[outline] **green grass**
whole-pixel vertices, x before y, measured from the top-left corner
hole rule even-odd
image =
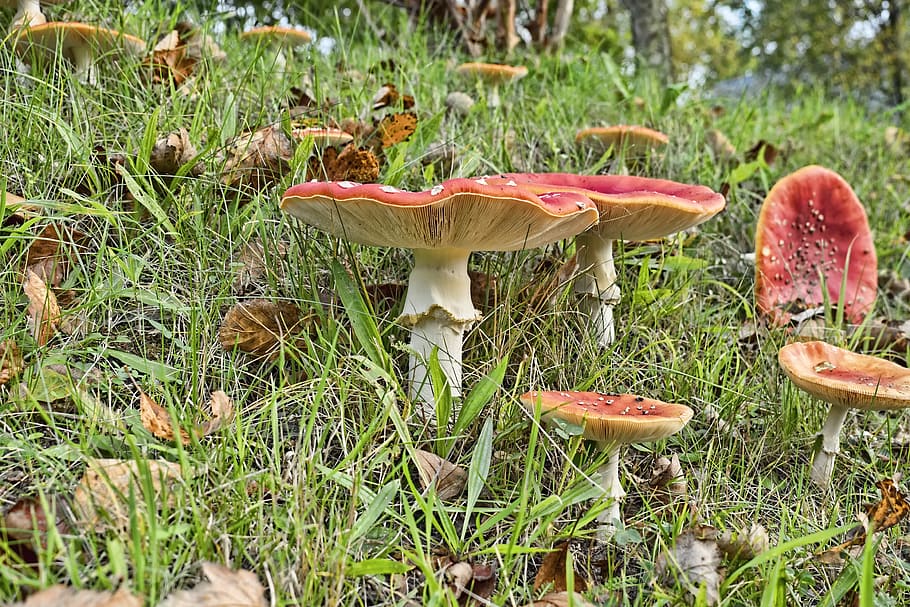
[[[249,568],[273,591],[275,604],[455,604],[433,562],[440,549],[497,567],[496,605],[528,604],[543,551],[566,536],[580,538],[576,562],[603,604],[662,605],[682,601],[682,587],[652,585],[657,555],[684,527],[701,522],[729,529],[762,523],[780,548],[769,558],[736,574],[722,594],[723,605],[810,604],[850,589],[835,567],[817,564],[810,554],[841,539],[823,540],[825,530],[851,524],[864,503],[876,500],[875,480],[908,470],[908,452],[889,440],[908,416],[869,414],[848,419],[832,490],[820,491],[807,480],[811,449],[826,410],[787,383],[775,360],[787,336],[779,331],[742,341],[738,330],[753,316],[750,253],[757,210],[770,184],[798,167],[817,162],[842,173],[867,207],[882,267],[910,277],[906,239],[907,155],[888,151],[880,131],[898,118],[808,89],[789,99],[723,100],[727,113],[709,120],[712,100],[691,90],[675,101],[653,84],[625,77],[607,58],[594,55],[518,56],[531,70],[517,86],[501,91],[504,107],[490,111],[481,101],[464,120],[444,113],[444,96],[455,89],[477,92],[452,76],[452,66],[463,59],[445,39],[414,32],[374,45],[366,27],[337,24],[335,53],[298,52],[281,78],[270,71],[268,54],[248,49],[232,34],[216,36],[229,58],[200,70],[193,97],[145,83],[140,67],[128,61],[100,65],[100,87],[88,87],[60,66],[19,76],[7,46],[0,53],[0,181],[41,206],[41,217],[2,228],[2,338],[17,342],[25,355],[24,391],[13,382],[0,389],[0,509],[28,495],[69,496],[82,475],[87,457],[165,458],[185,467],[173,503],[138,509],[128,532],[72,528],[52,538],[37,567],[18,565],[0,543],[0,601],[11,601],[56,582],[101,589],[124,580],[151,605],[175,589],[193,585],[201,559]],[[575,129],[594,124],[643,122],[671,135],[668,153],[646,165],[647,175],[720,187],[738,168],[717,164],[702,141],[705,129],[720,128],[741,151],[763,138],[784,149],[779,159],[732,186],[726,211],[684,239],[618,246],[623,300],[617,309],[618,341],[608,352],[596,349],[567,289],[552,307],[530,304],[528,294],[554,270],[536,270],[544,259],[559,265],[573,250],[570,242],[518,253],[476,253],[472,267],[497,278],[495,303],[465,338],[465,383],[468,395],[502,364],[502,388],[476,397],[483,409],[454,436],[414,424],[396,374],[406,366],[405,332],[395,324],[395,310],[363,303],[361,285],[405,280],[409,253],[349,245],[282,215],[276,204],[284,188],[303,179],[305,158],[279,183],[247,201],[219,184],[216,155],[227,140],[245,130],[281,121],[281,100],[306,76],[318,100],[334,101],[319,119],[359,116],[384,81],[416,97],[421,123],[412,139],[390,151],[383,182],[421,190],[444,178],[511,170],[591,172],[604,168],[603,158],[574,146]],[[587,479],[604,459],[592,446],[531,421],[516,400],[526,390],[547,388],[631,392],[690,405],[697,415],[682,433],[653,446],[626,448],[621,473],[627,491],[625,539],[602,547],[592,543],[596,495]],[[20,273],[27,248],[42,227],[54,220],[86,233],[61,288],[75,292],[67,314],[83,324],[40,348],[30,335]],[[306,338],[267,363],[222,350],[216,336],[226,309],[251,296],[291,300],[314,317]],[[232,427],[184,447],[156,440],[139,423],[138,395],[123,366],[144,390],[189,428],[211,392],[223,388],[239,410]],[[873,604],[910,606],[906,524],[879,537],[876,556],[850,561],[843,575],[868,589],[869,576],[888,576]],[[206,174],[165,184],[147,170],[147,155],[156,135],[187,127],[207,166]],[[435,449],[473,473],[463,497],[447,503],[421,491],[412,454],[415,448]],[[649,477],[654,457],[674,454],[682,460],[692,505],[664,505],[638,489],[631,476]],[[262,241],[269,259],[267,275],[243,295],[232,288],[241,249],[249,241]],[[173,22],[151,1],[123,17],[123,26],[149,41]],[[463,164],[450,173],[420,162],[434,140],[454,143]],[[105,22],[114,11],[95,1],[50,8],[49,12]],[[126,182],[117,185],[95,148],[128,155]],[[906,318],[910,304],[881,293],[876,311],[891,318]],[[405,31],[401,16],[382,13],[392,31]],[[387,57],[397,62],[392,72],[369,71]],[[65,397],[51,404],[37,398],[42,388]],[[336,306],[319,303],[326,292],[337,294]],[[365,304],[375,317],[356,314]]]

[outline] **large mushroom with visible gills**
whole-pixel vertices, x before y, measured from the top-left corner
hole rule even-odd
[[[619,463],[621,446],[625,444],[657,441],[674,434],[683,428],[693,417],[693,409],[681,404],[668,403],[631,394],[612,395],[595,392],[563,391],[531,391],[520,396],[520,403],[534,416],[539,412],[541,419],[560,419],[583,428],[582,435],[598,444],[601,449],[609,454],[609,459],[598,471],[598,483],[603,490],[604,498],[611,501],[598,517],[598,537],[603,540],[608,540],[621,516],[620,502],[626,494],[619,479]]]
[[[575,281],[575,292],[580,297],[582,311],[590,318],[593,334],[601,346],[606,347],[615,341],[614,306],[621,301],[613,255],[613,242],[618,239],[644,240],[664,237],[699,224],[719,213],[726,206],[724,197],[705,186],[685,184],[667,180],[621,175],[588,176],[563,173],[513,173],[485,179],[492,185],[511,180],[530,192],[561,191],[584,195],[596,203],[600,218],[598,224],[576,237],[577,257],[581,274]]]
[[[850,186],[838,173],[815,165],[802,168],[778,181],[769,192],[761,208],[756,231],[755,301],[758,310],[777,326],[785,325],[794,313],[822,305],[827,301],[843,309],[843,315],[850,323],[860,323],[873,308],[877,287],[877,257],[865,210]]]
[[[825,488],[830,482],[840,442],[839,436],[847,415],[851,409],[888,411],[910,407],[910,369],[889,361],[872,356],[857,353],[819,341],[791,343],[780,349],[778,357],[780,366],[795,385],[812,396],[830,404],[829,412],[821,432],[822,444],[814,459],[810,473],[811,481]]]
[[[308,182],[291,187],[282,197],[281,208],[304,222],[352,242],[368,245],[407,248],[413,250],[414,264],[399,321],[411,329],[408,380],[411,397],[419,401],[423,418],[432,424],[435,418],[435,401],[426,363],[437,348],[439,362],[453,396],[460,396],[462,371],[462,345],[464,332],[477,320],[478,314],[471,301],[468,256],[475,250],[511,251],[537,247],[575,235],[597,221],[597,211],[593,202],[581,194],[556,192],[537,194],[518,188],[514,182],[493,186],[480,179],[452,179],[423,192],[408,192],[386,185],[345,182]]]

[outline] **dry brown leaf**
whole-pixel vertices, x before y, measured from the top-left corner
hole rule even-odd
[[[726,530],[717,535],[716,539],[718,548],[723,556],[730,561],[747,561],[767,551],[771,545],[767,530],[759,523],[752,523],[747,529],[735,530]]]
[[[179,86],[193,73],[197,60],[187,54],[187,45],[181,41],[177,30],[172,30],[161,38],[152,50],[152,54],[144,60],[144,65],[151,69],[151,82],[156,85],[165,83]]]
[[[140,390],[140,418],[143,426],[158,438],[169,441],[174,440],[175,436],[173,427],[169,413],[165,408],[161,406],[144,392]],[[190,434],[180,427],[179,432],[181,442],[187,446],[190,442]]]
[[[362,183],[374,183],[379,180],[380,164],[378,157],[369,149],[356,147],[353,143],[339,151],[332,147],[326,148],[322,154],[311,156],[308,163],[306,180],[351,181]]]
[[[716,542],[712,539],[700,539],[698,530],[687,530],[677,537],[673,547],[661,552],[655,564],[655,568],[658,578],[664,583],[670,585],[678,583],[691,598],[703,595],[705,605],[717,605],[720,599],[719,590],[722,579],[721,557]]]
[[[23,284],[23,289],[29,301],[28,312],[34,338],[39,346],[45,345],[54,335],[60,323],[61,317],[61,311],[55,296],[38,274],[27,269],[25,282]]]
[[[69,529],[64,519],[65,506],[61,500],[51,495],[47,500],[52,514],[50,518],[40,499],[35,497],[22,498],[12,506],[0,520],[0,538],[8,549],[15,554],[27,565],[36,565],[39,561],[39,553],[48,549],[49,518],[53,519],[57,532],[61,534],[68,533]]]
[[[85,241],[86,235],[79,231],[61,224],[52,223],[45,226],[40,233],[31,243],[26,253],[24,268],[35,272],[50,288],[59,288],[68,273],[69,262],[67,249],[72,249]]]
[[[570,605],[574,607],[593,607],[592,603],[588,602],[583,596],[577,593],[570,593],[566,591],[552,592],[545,595],[530,605],[530,607],[570,607]]]
[[[4,385],[19,375],[24,367],[22,356],[18,346],[15,341],[9,339],[4,341],[0,342],[0,385]]]
[[[239,265],[232,285],[235,294],[243,294],[249,291],[253,285],[262,281],[270,271],[275,272],[280,272],[281,264],[275,262],[286,257],[288,250],[288,245],[282,241],[276,241],[269,244],[269,252],[267,256],[265,246],[257,239],[244,243],[237,261]]]
[[[277,181],[289,171],[294,148],[290,139],[282,130],[281,126],[276,124],[253,132],[240,135],[227,143],[223,157],[224,161],[221,180],[227,186],[256,191],[260,191]]]
[[[679,460],[678,455],[674,454],[671,458],[661,457],[656,460],[650,479],[646,483],[648,488],[653,492],[659,501],[666,504],[677,498],[684,498],[687,494],[687,484]]]
[[[467,472],[460,467],[430,452],[422,450],[415,450],[415,457],[422,488],[426,489],[435,484],[436,493],[440,500],[450,500],[458,497],[463,491],[467,481]]]
[[[723,162],[728,162],[734,159],[736,155],[736,149],[723,132],[717,129],[710,129],[705,134],[705,138],[716,159]]]
[[[379,135],[382,148],[386,148],[396,145],[405,141],[416,131],[418,120],[417,115],[412,112],[401,112],[387,115],[380,120],[376,127],[376,131]]]
[[[226,314],[219,331],[219,341],[224,349],[230,351],[234,349],[257,356],[272,358],[276,357],[280,347],[290,333],[296,330],[301,321],[300,311],[296,305],[290,302],[280,302],[276,303],[263,299],[254,299],[234,305]]]
[[[263,607],[267,605],[264,588],[254,573],[246,570],[233,570],[227,567],[209,562],[202,562],[203,574],[210,580],[201,582],[192,588],[175,592],[159,603],[158,607]]]
[[[547,585],[552,584],[551,591],[555,592],[568,591],[568,584],[566,572],[571,540],[565,540],[554,547],[544,558],[540,568],[535,576],[533,589],[537,591]],[[574,590],[583,592],[588,589],[587,580],[576,571],[574,578]]]
[[[391,83],[385,83],[377,92],[374,96],[371,102],[371,109],[375,111],[391,106],[400,104],[403,109],[407,110],[411,108],[415,105],[415,100],[413,96],[399,93],[396,86]]]
[[[130,522],[130,494],[136,495],[135,504],[137,509],[144,510],[146,502],[143,498],[143,477],[146,470],[155,494],[156,503],[173,504],[172,487],[181,480],[181,470],[178,464],[162,460],[145,460],[141,463],[134,460],[102,459],[88,459],[85,472],[73,494],[73,513],[81,525],[97,531],[112,527],[118,529],[128,529]]]
[[[750,162],[758,159],[759,155],[761,154],[765,164],[769,166],[773,164],[779,153],[779,149],[774,145],[764,140],[759,140],[755,145],[744,153],[744,158]]]
[[[161,175],[175,176],[182,166],[194,160],[198,154],[196,149],[190,141],[188,132],[184,127],[167,134],[156,141],[149,158],[149,164],[151,168]],[[204,169],[202,163],[197,163],[190,172],[194,175],[201,175]]]
[[[234,418],[234,408],[232,400],[224,391],[219,390],[212,393],[209,405],[212,416],[209,420],[197,426],[195,429],[197,436],[201,438],[209,435],[230,424]]]
[[[58,584],[45,589],[31,596],[22,603],[14,603],[9,607],[142,607],[144,603],[142,598],[134,595],[125,588],[121,588],[114,592],[106,591],[82,590]]]

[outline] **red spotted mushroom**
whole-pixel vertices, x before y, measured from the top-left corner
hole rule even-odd
[[[583,195],[559,192],[535,194],[507,184],[492,186],[473,179],[452,179],[423,192],[404,191],[386,185],[345,182],[310,182],[293,186],[283,196],[280,208],[304,222],[352,242],[376,246],[392,246],[411,249],[415,258],[399,322],[410,327],[412,354],[409,365],[408,379],[410,394],[420,402],[422,417],[432,424],[435,420],[435,401],[426,364],[432,352],[438,348],[438,359],[453,396],[460,395],[462,372],[462,343],[464,333],[479,317],[471,301],[468,257],[473,250],[510,251],[536,247],[577,234],[595,222],[598,216],[594,204]]]
[[[517,182],[521,188],[536,192],[557,190],[585,195],[597,204],[600,217],[598,224],[576,237],[580,274],[575,283],[575,292],[580,296],[582,310],[591,319],[593,336],[605,348],[615,340],[613,307],[621,301],[612,249],[615,239],[644,240],[663,237],[699,224],[719,213],[725,206],[724,196],[704,186],[685,184],[666,180],[620,175],[587,176],[563,173],[515,173],[486,178],[488,183],[497,184],[507,180]]]
[[[778,357],[780,366],[795,385],[812,396],[831,405],[821,432],[822,444],[814,459],[810,473],[811,481],[825,488],[830,482],[840,442],[839,434],[850,409],[887,411],[910,407],[910,369],[889,361],[872,356],[857,353],[822,342],[814,341],[792,343],[780,349]]]
[[[777,326],[785,325],[794,313],[823,305],[829,300],[834,307],[842,307],[844,319],[852,323],[860,323],[872,309],[877,291],[877,257],[865,210],[848,183],[835,172],[820,166],[807,166],[779,180],[769,192],[760,211],[755,237],[756,255],[755,300],[758,310]]]
[[[621,446],[629,443],[654,442],[679,432],[693,417],[693,410],[684,405],[669,403],[630,394],[613,395],[594,392],[562,391],[531,391],[520,396],[520,403],[533,415],[539,414],[542,419],[560,419],[583,428],[583,437],[596,442],[609,456],[609,460],[600,468],[598,482],[606,499],[611,501],[598,517],[600,539],[608,540],[621,516],[620,502],[626,494],[619,479],[619,463]]]

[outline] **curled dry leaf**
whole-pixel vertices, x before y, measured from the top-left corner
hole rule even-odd
[[[288,173],[294,150],[291,140],[282,130],[281,126],[276,124],[253,132],[240,135],[226,144],[226,150],[223,156],[223,166],[221,180],[224,185],[258,192],[275,182]]]
[[[441,500],[449,500],[457,498],[463,492],[467,479],[467,472],[460,467],[430,452],[422,450],[415,450],[415,457],[422,488],[426,489],[435,484],[436,494]]]
[[[175,176],[182,166],[195,160],[198,154],[196,149],[190,141],[188,132],[184,127],[167,134],[156,141],[149,158],[149,164],[151,168],[161,175]],[[190,171],[191,174],[197,176],[202,174],[204,167],[201,162],[197,162]]]
[[[747,161],[754,161],[758,159],[760,154],[766,165],[772,165],[776,159],[779,153],[779,149],[774,145],[764,140],[759,140],[755,145],[744,153],[744,156]]]
[[[23,284],[23,289],[29,301],[28,312],[34,338],[39,346],[43,346],[52,338],[60,324],[61,318],[61,311],[54,294],[37,274],[30,270],[26,270],[26,278]]]
[[[535,576],[533,589],[537,591],[552,583],[551,591],[556,592],[568,591],[567,565],[571,540],[566,540],[554,546],[544,558],[540,568]],[[575,570],[574,581],[574,590],[583,591],[587,590],[588,584],[584,577]]]
[[[37,274],[50,288],[58,288],[65,279],[69,266],[69,256],[77,246],[81,245],[87,238],[85,234],[77,230],[58,223],[52,223],[45,226],[40,233],[32,242],[27,250],[24,266],[26,271],[30,270]]]
[[[181,39],[180,33],[175,29],[167,33],[160,39],[152,50],[152,54],[144,60],[143,64],[150,69],[151,74],[150,79],[153,84],[171,84],[179,87],[193,73],[198,59],[189,55],[186,41]]]
[[[209,405],[212,416],[208,421],[204,422],[196,427],[197,436],[202,437],[207,436],[230,424],[234,418],[234,408],[232,400],[224,391],[219,390],[212,393]]]
[[[770,541],[768,533],[764,526],[759,523],[752,523],[748,528],[737,530],[726,530],[717,535],[717,546],[724,558],[730,561],[747,561],[767,551],[770,547]]]
[[[21,353],[16,343],[13,340],[9,339],[4,341],[0,342],[0,385],[4,385],[19,375],[24,367]]]
[[[679,460],[678,455],[674,454],[671,458],[661,457],[656,460],[652,471],[651,478],[646,482],[647,486],[661,502],[668,503],[678,497],[685,497],[687,493],[687,484]]]
[[[17,555],[25,564],[34,565],[39,562],[39,554],[48,548],[49,519],[54,521],[57,532],[61,534],[68,533],[69,529],[64,519],[65,503],[51,495],[46,501],[50,509],[50,514],[46,511],[41,500],[35,497],[22,498],[10,508],[0,520],[0,538],[9,550]]]
[[[135,495],[135,505],[138,510],[144,510],[147,501],[143,497],[143,478],[148,474],[156,503],[173,504],[173,487],[182,479],[180,465],[162,460],[148,460],[88,459],[86,471],[74,491],[73,500],[74,516],[80,525],[98,531],[111,527],[122,530],[130,527],[130,494]]]
[[[253,240],[244,244],[237,260],[239,265],[232,285],[235,293],[240,294],[248,292],[253,285],[262,281],[270,271],[277,271],[280,267],[276,260],[282,259],[287,255],[288,247],[286,243],[281,241],[271,242],[267,253],[263,244],[258,240]]]
[[[121,588],[114,592],[106,591],[82,590],[57,584],[30,596],[25,602],[11,604],[12,607],[142,607],[144,603],[142,599],[134,595],[125,588]]]
[[[267,603],[265,597],[265,590],[254,573],[246,570],[233,570],[228,567],[205,561],[202,565],[203,572],[209,581],[201,582],[192,588],[175,592],[159,603],[158,607],[265,607]]]
[[[259,357],[275,358],[280,347],[290,333],[296,330],[301,322],[300,311],[297,306],[289,302],[274,303],[264,299],[254,299],[234,305],[226,314],[219,331],[219,341],[224,349],[230,351],[234,349]]]
[[[379,135],[382,148],[386,148],[396,145],[405,141],[416,131],[418,120],[417,115],[412,112],[402,112],[400,113],[390,114],[382,118],[376,126],[376,131]]]
[[[157,437],[166,440],[174,440],[175,436],[174,428],[168,410],[159,405],[144,392],[140,391],[140,418],[144,427]],[[213,393],[209,405],[212,415],[209,420],[199,425],[195,429],[196,436],[201,438],[215,432],[231,422],[234,416],[234,409],[232,401],[225,392],[219,390]],[[181,444],[188,445],[191,441],[190,434],[182,428],[178,428]]]
[[[374,111],[393,106],[399,105],[406,110],[412,108],[415,104],[415,100],[413,96],[399,93],[396,86],[391,83],[384,83],[371,100],[371,109]]]
[[[720,599],[719,590],[722,579],[721,558],[716,542],[712,539],[701,539],[696,531],[688,530],[678,536],[672,548],[663,551],[658,557],[655,567],[658,578],[664,584],[671,585],[678,583],[690,597],[702,597],[703,605],[717,605]]]
[[[353,144],[349,144],[340,151],[333,147],[326,148],[322,155],[312,155],[308,162],[306,180],[353,181],[361,183],[374,183],[378,181],[380,170],[380,162],[376,155],[370,150],[366,148],[358,148]]]
[[[588,601],[581,595],[577,593],[570,593],[566,591],[552,592],[545,595],[532,603],[530,607],[593,607],[592,603]]]

